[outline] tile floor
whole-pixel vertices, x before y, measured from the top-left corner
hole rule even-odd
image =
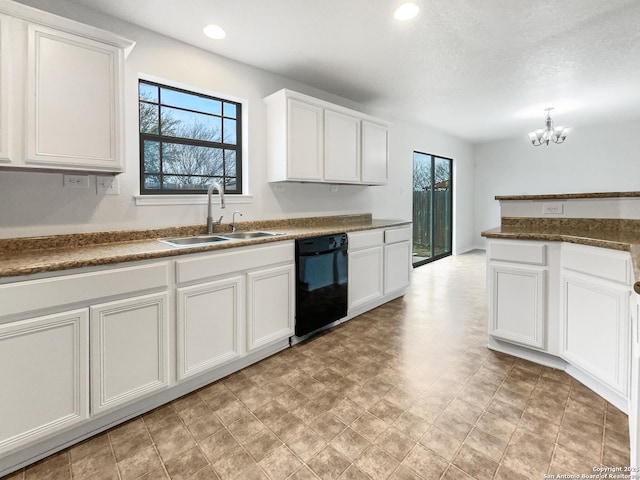
[[[448,258],[414,270],[412,288],[406,296],[189,395],[7,477],[12,480],[112,479],[271,480],[363,479],[424,480],[542,479],[545,473],[590,474],[594,466],[620,466],[628,464],[627,416],[564,373],[486,350],[485,255],[475,252]]]

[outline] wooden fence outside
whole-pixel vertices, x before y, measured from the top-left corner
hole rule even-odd
[[[431,190],[413,191],[413,249],[418,255],[427,257],[431,256],[431,233],[430,229],[431,221]],[[434,210],[434,222],[433,229],[434,233],[433,250],[433,254],[436,255],[451,251],[451,193],[449,189],[436,189],[433,193]]]

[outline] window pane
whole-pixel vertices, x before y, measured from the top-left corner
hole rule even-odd
[[[236,176],[236,152],[232,150],[225,150],[224,154],[225,156],[225,172],[227,176]]]
[[[172,175],[165,175],[163,178],[163,188],[167,190],[197,190],[206,192],[211,182],[214,180],[218,181],[220,179],[213,179],[209,177]]]
[[[222,102],[218,100],[165,88],[161,88],[161,103],[164,105],[169,105],[211,114],[221,115]]]
[[[223,153],[222,149],[201,146],[167,143],[163,143],[163,166],[165,174],[194,175],[223,176]]]
[[[195,139],[216,142],[220,142],[222,133],[220,126],[220,118],[211,116],[182,110],[169,107],[161,107],[161,121],[162,135],[166,136]]]
[[[142,100],[158,103],[158,87],[154,85],[151,85],[141,82],[139,84],[139,99]]]
[[[157,105],[145,103],[140,103],[139,112],[140,132],[145,133],[149,133],[158,134],[158,109]]]
[[[160,150],[158,142],[148,141],[144,141],[143,161],[144,169],[144,173],[160,173]]]
[[[229,119],[225,118],[223,121],[224,133],[224,143],[235,145],[237,141],[236,136],[236,120]]]
[[[237,190],[237,183],[236,178],[232,177],[226,177],[225,182],[225,190],[229,191],[233,191]]]
[[[153,175],[145,175],[144,178],[144,188],[149,189],[156,189],[160,188],[160,183],[159,176]]]
[[[224,103],[224,108],[223,112],[225,117],[227,117],[235,119],[236,117],[236,104]]]

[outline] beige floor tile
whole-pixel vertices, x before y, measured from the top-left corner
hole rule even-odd
[[[500,439],[489,434],[478,428],[474,428],[465,440],[464,444],[476,450],[494,461],[499,462],[506,448],[508,443],[506,440]]]
[[[311,428],[323,438],[327,442],[329,442],[347,428],[347,425],[332,413],[326,412],[310,423]]]
[[[327,442],[309,427],[305,427],[300,434],[285,443],[293,453],[294,452],[299,458],[305,462],[307,462],[312,458],[326,446]]]
[[[389,480],[424,480],[418,474],[413,471],[405,466],[401,464],[389,478]]]
[[[358,459],[354,462],[356,466],[373,480],[386,480],[399,465],[401,463],[395,458],[379,448],[375,445],[371,445],[368,449],[364,451]]]
[[[259,462],[258,464],[267,474],[271,480],[283,480],[287,478],[293,473],[303,466],[302,462],[297,458],[295,454],[288,449],[284,444],[275,450],[270,454]]]
[[[192,448],[184,452],[179,456],[175,457],[169,461],[165,463],[166,470],[172,480],[188,480],[196,473],[208,465],[208,462],[198,447],[192,447]]]
[[[423,480],[432,480],[439,479],[448,466],[448,462],[430,450],[420,445],[417,445],[402,462],[403,465],[419,475]]]
[[[385,422],[367,412],[364,413],[364,414],[351,424],[351,428],[372,442],[383,432],[390,426]]]
[[[134,480],[150,472],[158,469],[162,469],[162,462],[154,446],[149,446],[140,450],[133,455],[126,458],[117,464],[122,480]],[[178,456],[174,456],[171,458],[181,458],[185,455],[190,456],[191,450],[198,448],[194,448],[186,451]],[[199,466],[202,467],[206,465],[206,461]]]
[[[462,441],[446,432],[435,426],[432,426],[425,434],[420,441],[420,444],[429,449],[448,461],[452,460],[462,444]]]
[[[498,466],[498,462],[490,458],[479,451],[471,447],[465,443],[457,453],[452,462],[454,465],[474,478],[478,480],[491,480]]]
[[[347,459],[331,446],[327,446],[306,464],[321,480],[329,480],[338,479],[346,469],[350,466],[351,462]]]
[[[298,435],[307,426],[301,420],[291,413],[287,413],[287,414],[273,422],[266,423],[269,428],[284,442],[285,442]]]
[[[222,456],[212,459],[211,464],[214,470],[220,478],[222,480],[229,480],[234,479],[242,475],[248,469],[256,464],[255,460],[242,449],[238,448],[227,452]]]
[[[282,445],[282,442],[268,429],[264,429],[247,439],[243,444],[246,451],[258,462],[261,460],[278,447]]]
[[[455,466],[451,465],[446,471],[440,480],[476,480],[475,477],[471,477],[466,473]]]
[[[334,448],[350,461],[354,461],[371,443],[369,440],[352,429],[348,427],[339,435],[331,441],[330,445]]]
[[[420,440],[425,433],[430,427],[431,423],[420,417],[409,412],[403,412],[393,424],[394,427],[416,441]]]
[[[360,470],[357,466],[351,465],[339,478],[339,480],[371,480],[371,478]]]
[[[393,427],[390,427],[379,436],[375,443],[380,447],[399,461],[402,461],[416,444],[417,442]]]

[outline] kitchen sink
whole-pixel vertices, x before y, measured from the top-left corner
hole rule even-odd
[[[235,232],[219,235],[226,239],[251,239],[265,237],[270,237],[274,236],[283,235],[282,233],[269,232],[263,231],[249,231],[245,232]]]
[[[230,239],[215,235],[207,235],[205,236],[198,236],[184,237],[164,239],[159,239],[160,242],[173,246],[181,247],[186,246],[192,246],[212,244],[214,243],[227,241]]]

